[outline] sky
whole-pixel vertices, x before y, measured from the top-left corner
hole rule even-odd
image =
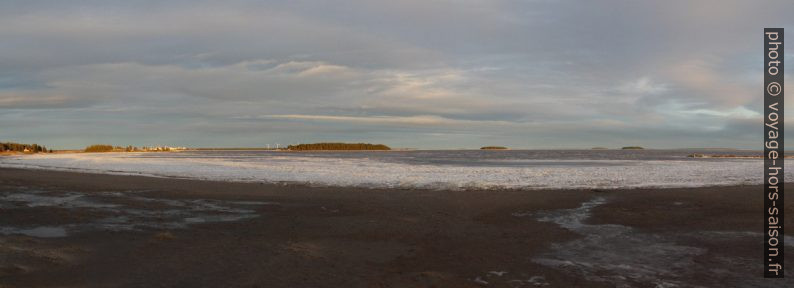
[[[0,1],[0,9],[0,140],[42,144],[54,149],[71,149],[99,143],[127,146],[160,145],[199,147],[254,147],[327,141],[384,143],[392,147],[456,149],[495,145],[529,149],[641,146],[652,148],[716,147],[761,149],[763,141],[763,27],[794,28],[794,1],[503,1],[499,0],[303,1]],[[786,62],[794,55],[787,46]]]

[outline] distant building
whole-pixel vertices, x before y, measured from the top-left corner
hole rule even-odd
[[[145,146],[141,148],[144,151],[178,151],[187,150],[187,148],[185,147],[180,147],[160,146],[154,146],[148,147],[150,146]]]

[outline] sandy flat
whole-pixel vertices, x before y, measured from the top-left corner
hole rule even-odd
[[[0,170],[0,287],[697,287],[782,287],[793,282],[761,280],[762,193],[760,185],[677,189],[493,191],[457,191],[373,189],[221,182],[10,169]],[[787,198],[786,222],[793,223],[792,197]]]

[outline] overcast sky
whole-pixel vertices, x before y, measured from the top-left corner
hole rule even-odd
[[[794,28],[794,1],[615,1],[498,1],[494,0],[426,1],[168,1],[0,1],[0,8],[0,141],[35,142],[59,149],[78,148],[94,143],[207,147],[252,147],[299,142],[338,141],[383,143],[395,147],[438,148],[475,148],[485,145],[501,145],[519,148],[581,148],[637,145],[656,148],[697,147],[762,148],[763,27]]]

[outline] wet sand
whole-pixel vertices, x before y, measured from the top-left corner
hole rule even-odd
[[[444,191],[323,187],[220,182],[0,168],[0,287],[760,287],[794,286],[793,281],[761,279],[762,186],[745,186],[669,189],[504,191]],[[792,198],[786,200],[786,222],[793,223]]]

